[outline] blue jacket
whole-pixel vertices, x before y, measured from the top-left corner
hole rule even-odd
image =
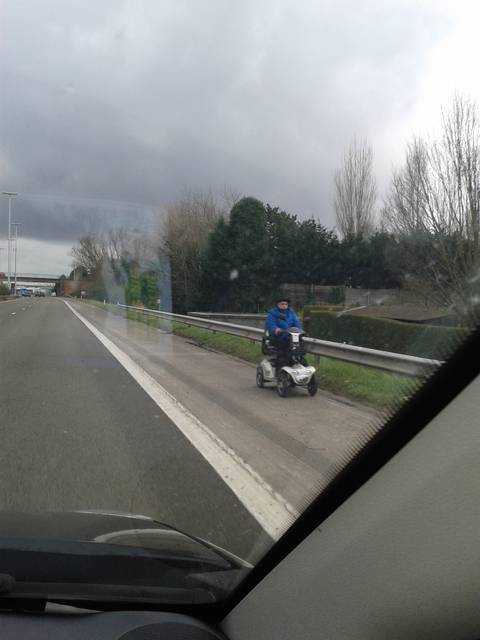
[[[301,329],[301,324],[293,310],[289,306],[284,310],[276,306],[268,310],[265,325],[265,330],[268,331],[270,342],[275,335],[274,333],[276,328],[287,330],[292,327],[296,327]],[[284,340],[288,340],[288,336],[286,333],[282,333],[277,337]]]

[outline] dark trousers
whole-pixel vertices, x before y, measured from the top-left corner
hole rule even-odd
[[[270,346],[274,347],[276,349],[276,353],[273,364],[275,367],[277,377],[282,367],[290,364],[290,360],[288,352],[288,341],[277,338],[273,338],[270,342]]]

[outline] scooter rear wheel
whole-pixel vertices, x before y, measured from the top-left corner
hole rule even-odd
[[[256,384],[258,388],[263,388],[265,382],[263,372],[261,368],[262,367],[257,367],[256,374]]]
[[[283,398],[287,396],[290,385],[288,376],[285,372],[281,372],[278,378],[277,383],[277,391],[279,396]]]
[[[318,388],[318,384],[315,375],[313,375],[308,384],[307,387],[308,394],[313,397],[317,394]]]

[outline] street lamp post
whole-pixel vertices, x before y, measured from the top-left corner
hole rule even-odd
[[[2,254],[0,253],[0,273],[2,273],[1,264],[2,260],[1,262],[1,256]],[[5,249],[4,247],[0,247],[0,252],[6,250]],[[0,279],[0,284],[3,284],[3,279]]]
[[[8,229],[7,252],[8,256],[7,260],[8,268],[8,287],[11,292],[11,245],[12,241],[11,230],[11,199],[19,194],[16,192],[3,191],[2,194],[8,197]]]
[[[18,238],[18,228],[23,223],[15,222],[10,223],[15,229],[15,234],[13,239],[14,241],[14,296],[17,292],[17,260]]]

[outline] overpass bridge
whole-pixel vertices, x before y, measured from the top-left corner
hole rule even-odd
[[[45,274],[41,275],[17,273],[16,278],[17,285],[32,285],[41,284],[54,286],[61,276]],[[13,276],[11,279],[14,280]]]
[[[80,295],[82,291],[87,291],[92,284],[92,281],[77,279],[71,280],[65,276],[60,275],[40,274],[17,273],[16,282],[17,290],[24,287],[29,288],[38,288],[53,289],[57,296],[63,296]],[[0,283],[7,284],[7,279],[6,274],[0,272]],[[15,281],[13,275],[11,279],[12,285],[12,293]]]
[[[17,290],[24,287],[35,288],[35,287],[42,288],[55,288],[61,276],[46,274],[17,273],[15,277],[12,273],[11,278],[11,282],[12,292],[16,282]],[[6,274],[2,272],[0,275],[0,284],[7,285],[8,279]]]

